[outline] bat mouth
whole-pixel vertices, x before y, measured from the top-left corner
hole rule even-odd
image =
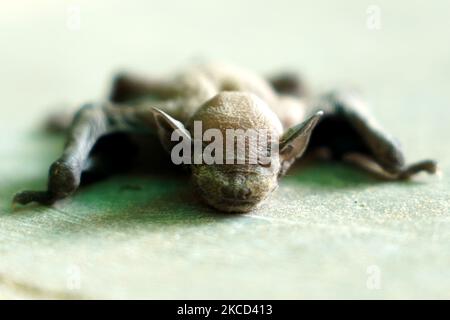
[[[245,199],[240,199],[232,197],[216,196],[211,196],[210,193],[203,189],[202,185],[194,183],[194,187],[197,192],[202,199],[210,206],[218,210],[223,212],[236,213],[245,213],[250,211],[257,207],[265,198],[256,197],[252,197]]]
[[[257,199],[249,199],[241,200],[243,199],[226,198],[222,198],[220,202],[219,200],[220,203],[234,205],[232,204],[245,205],[249,205],[256,204],[261,200]]]
[[[252,199],[246,199],[224,198],[222,197],[218,199],[210,198],[212,197],[205,196],[205,193],[200,193],[201,196],[206,203],[210,206],[222,212],[235,213],[246,213],[254,209],[260,204],[262,200],[254,198]]]
[[[212,203],[214,202],[209,202],[209,206],[210,205],[216,209],[223,212],[234,213],[246,213],[251,211],[259,205],[259,202],[241,201],[231,201],[233,202],[219,201],[221,202]]]

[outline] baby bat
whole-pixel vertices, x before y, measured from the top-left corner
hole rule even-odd
[[[110,95],[106,101],[84,105],[75,115],[69,127],[67,141],[62,155],[50,166],[47,191],[26,191],[16,194],[12,202],[24,205],[33,202],[49,205],[74,193],[80,185],[82,173],[92,169],[92,150],[101,138],[116,133],[157,135],[164,148],[170,152],[175,144],[173,137],[174,130],[189,148],[196,143],[194,132],[195,123],[201,123],[201,135],[211,128],[225,137],[223,142],[228,144],[226,130],[264,130],[271,144],[271,148],[258,148],[253,152],[257,159],[265,157],[266,161],[214,163],[193,161],[188,164],[195,189],[207,204],[220,211],[229,212],[248,212],[257,206],[277,188],[279,179],[284,175],[294,162],[308,150],[326,150],[329,157],[354,164],[383,179],[396,180],[407,179],[419,172],[436,173],[436,162],[427,160],[406,166],[399,144],[376,121],[368,111],[365,102],[354,91],[333,91],[317,96],[310,96],[304,85],[295,75],[287,73],[267,79],[242,69],[224,64],[209,63],[189,67],[174,76],[161,79],[154,79],[123,73],[115,77]],[[231,145],[235,145],[234,136]],[[248,148],[247,141],[243,148]]]

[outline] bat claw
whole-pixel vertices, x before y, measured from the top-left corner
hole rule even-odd
[[[400,173],[399,178],[402,179],[408,179],[414,175],[421,172],[426,172],[429,174],[437,174],[439,170],[438,167],[437,162],[433,160],[425,160],[412,164],[408,166]]]
[[[13,199],[12,204],[13,209],[14,209],[19,205],[26,205],[33,202],[36,202],[40,204],[47,205],[54,203],[54,199],[48,192],[44,191],[24,191],[16,194]]]

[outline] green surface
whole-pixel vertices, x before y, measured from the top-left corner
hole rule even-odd
[[[0,298],[450,298],[450,167],[448,142],[450,138],[450,46],[447,41],[449,4],[444,1],[397,3],[378,1],[382,14],[382,30],[370,32],[365,25],[367,3],[352,1],[336,4],[319,0],[314,7],[301,4],[295,7],[278,1],[261,8],[259,2],[229,2],[218,6],[206,1],[183,6],[176,17],[171,3],[146,5],[138,0],[135,5],[101,1],[95,5],[80,0],[82,23],[79,32],[66,29],[66,3],[45,1],[37,11],[14,4],[4,4],[0,21],[0,36],[9,44],[1,50],[0,168]],[[304,71],[316,87],[321,88],[344,84],[358,84],[375,107],[375,113],[381,122],[402,141],[409,161],[425,158],[439,159],[442,177],[418,176],[413,182],[381,183],[354,169],[341,164],[321,163],[294,168],[282,182],[280,188],[260,209],[245,215],[219,214],[203,206],[190,191],[188,177],[161,172],[144,176],[118,176],[81,190],[74,197],[49,208],[33,206],[11,211],[10,200],[15,191],[44,186],[48,167],[61,150],[63,138],[44,135],[37,128],[49,106],[63,100],[71,104],[99,96],[113,70],[122,67],[153,72],[167,71],[198,55],[228,60],[264,72],[289,65]],[[379,287],[371,285],[377,275]]]

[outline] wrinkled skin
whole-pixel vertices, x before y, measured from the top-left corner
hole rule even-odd
[[[221,211],[232,212],[248,212],[262,202],[277,186],[281,166],[278,154],[272,155],[270,163],[264,165],[248,163],[250,153],[245,150],[240,150],[235,153],[245,154],[245,164],[231,164],[191,165],[192,175],[192,180],[198,191],[208,204]],[[282,126],[277,117],[263,101],[253,94],[226,92],[219,94],[201,106],[191,118],[188,125],[192,132],[193,121],[201,121],[203,130],[212,129],[219,129],[225,139],[223,143],[227,143],[226,129],[266,129],[270,134],[271,138],[278,141],[282,132]],[[237,142],[232,144],[238,149]],[[262,153],[265,150],[257,150]]]
[[[170,136],[176,129],[190,146],[195,142],[193,127],[194,121],[202,121],[203,131],[213,128],[223,132],[227,129],[266,129],[270,134],[270,139],[277,147],[271,154],[270,163],[218,164],[190,164],[193,184],[206,203],[220,211],[229,212],[247,212],[255,208],[277,188],[279,179],[306,150],[327,150],[328,157],[336,160],[349,162],[383,179],[396,180],[407,179],[419,172],[435,173],[437,167],[434,161],[426,160],[410,165],[405,165],[404,156],[397,141],[384,131],[371,115],[362,99],[352,91],[338,91],[312,97],[298,78],[291,73],[280,75],[267,80],[252,73],[232,66],[221,64],[208,64],[189,67],[173,77],[150,79],[128,74],[120,74],[114,79],[109,101],[84,105],[70,122],[53,124],[52,128],[68,128],[67,142],[61,157],[51,165],[47,190],[41,191],[25,191],[17,194],[12,202],[22,204],[33,202],[49,205],[74,193],[79,187],[83,172],[105,172],[105,162],[97,161],[99,140],[117,134],[131,135],[138,134],[158,136],[163,147],[170,152],[174,144]],[[115,143],[116,155],[123,158],[129,151],[125,145]],[[257,153],[268,152],[258,148]]]
[[[277,168],[267,168],[236,165],[192,165],[192,180],[198,192],[209,205],[221,211],[228,212],[247,212],[255,208],[277,188],[278,182]]]

